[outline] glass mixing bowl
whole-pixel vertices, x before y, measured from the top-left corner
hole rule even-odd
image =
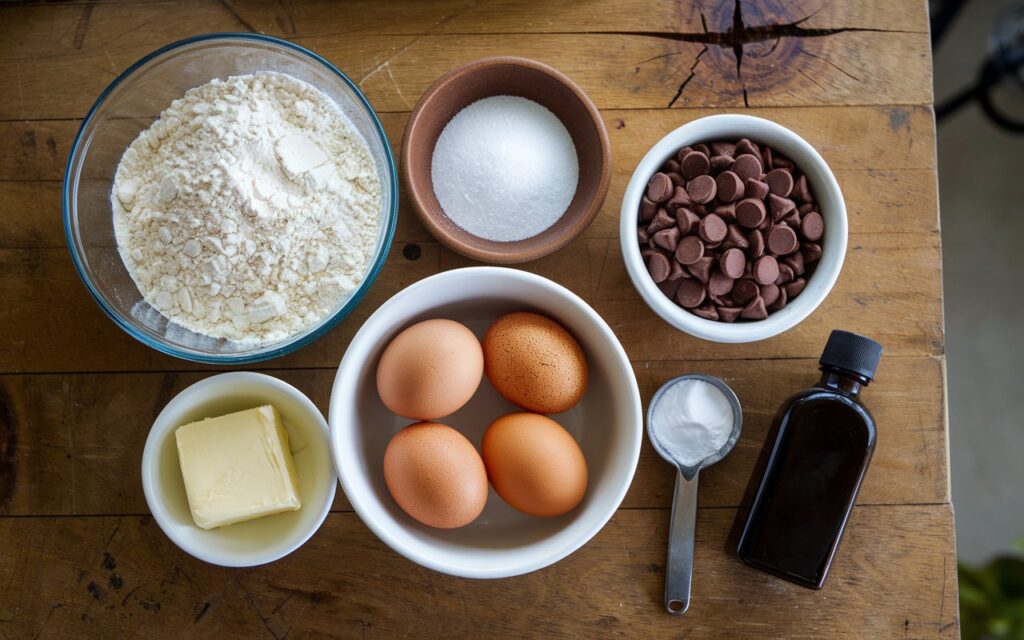
[[[179,358],[206,363],[247,363],[272,358],[295,350],[321,336],[347,315],[363,298],[386,259],[396,225],[398,201],[395,162],[386,136],[370,104],[352,81],[326,59],[287,41],[257,34],[227,33],[194,37],[165,46],[144,57],[115,79],[97,100],[83,122],[73,144],[63,186],[63,216],[68,245],[77,271],[102,309],[126,332],[150,347]],[[172,101],[191,89],[212,79],[263,71],[283,72],[311,84],[333,99],[368,143],[382,189],[381,222],[374,252],[360,285],[349,296],[338,301],[336,308],[317,324],[281,340],[257,345],[244,345],[195,333],[169,321],[145,301],[120,258],[114,233],[110,195],[116,168],[125,149]]]

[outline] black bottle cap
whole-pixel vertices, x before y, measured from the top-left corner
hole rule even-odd
[[[833,330],[827,342],[819,361],[820,364],[844,369],[873,380],[882,354],[883,348],[878,342],[851,332],[840,330]]]

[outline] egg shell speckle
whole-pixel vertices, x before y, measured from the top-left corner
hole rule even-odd
[[[485,373],[496,390],[509,401],[524,409],[540,413],[557,413],[568,410],[582,398],[588,382],[588,371],[586,359],[580,346],[564,327],[548,317],[529,312],[517,312],[503,316],[493,323],[484,336],[483,343]]]
[[[418,521],[432,527],[447,529],[461,527],[473,522],[485,508],[488,492],[487,474],[481,457],[471,442],[455,429],[441,423],[421,422],[410,425],[395,435],[386,448],[384,459],[384,476],[389,491],[402,510]]]
[[[412,325],[401,332],[385,348],[376,371],[376,382],[379,396],[387,408],[398,415],[416,420],[433,420],[452,414],[470,400],[482,381],[484,361],[480,342],[469,328],[455,321],[444,319],[431,319]]]
[[[492,423],[484,435],[482,452],[489,479],[496,492],[515,509],[534,516],[557,516],[569,512],[579,504],[586,491],[588,476],[586,460],[578,444],[569,432],[552,419],[535,413],[520,412],[505,415]]]

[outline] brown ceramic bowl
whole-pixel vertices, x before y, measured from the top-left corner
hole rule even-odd
[[[547,255],[563,247],[584,230],[596,217],[605,199],[610,179],[610,147],[606,130],[598,110],[582,90],[566,76],[549,66],[529,59],[514,57],[495,57],[478,60],[450,71],[432,84],[418,102],[407,124],[401,152],[401,173],[410,198],[420,219],[437,239],[450,248],[468,257],[485,262],[505,264],[525,262]],[[537,235],[520,241],[500,242],[480,238],[458,227],[445,215],[432,188],[431,162],[435,145],[443,129],[455,114],[477,100],[496,95],[509,95],[527,98],[545,106],[563,122],[575,145],[579,164],[579,180],[576,192],[567,210],[554,225]]]

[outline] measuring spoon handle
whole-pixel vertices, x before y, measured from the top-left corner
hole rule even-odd
[[[698,474],[688,481],[679,470],[676,479],[676,488],[671,517],[665,588],[665,605],[668,612],[674,615],[682,615],[689,608],[693,562],[698,482]]]

